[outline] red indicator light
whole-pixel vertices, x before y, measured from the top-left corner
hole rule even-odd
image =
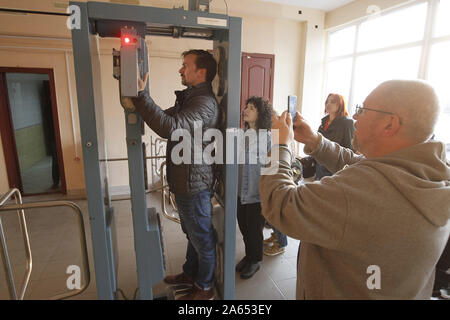
[[[124,41],[126,44],[130,43],[130,38],[129,37],[125,37],[124,40]]]

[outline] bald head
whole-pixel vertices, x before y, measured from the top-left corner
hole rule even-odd
[[[390,80],[383,83],[373,90],[367,98],[374,102],[385,111],[388,111],[396,114],[401,118],[402,130],[398,133],[403,135],[405,139],[415,143],[420,143],[429,139],[433,133],[435,125],[437,121],[439,112],[439,101],[434,89],[430,85],[423,81],[417,80]]]

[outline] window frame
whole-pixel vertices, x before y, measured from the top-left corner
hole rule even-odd
[[[419,0],[408,2],[379,12],[379,17],[391,14],[397,11],[406,9],[410,7],[424,3],[428,3],[425,24],[424,34],[422,40],[380,48],[362,51],[358,51],[358,40],[360,28],[363,23],[367,21],[368,17],[366,16],[346,24],[333,28],[327,29],[325,55],[324,64],[323,91],[321,102],[324,103],[325,99],[328,77],[329,64],[338,60],[351,58],[352,61],[351,66],[350,91],[345,93],[348,97],[348,104],[349,112],[353,113],[353,106],[358,101],[353,101],[354,97],[355,77],[355,67],[357,58],[362,56],[367,55],[420,46],[421,48],[421,55],[418,69],[416,78],[426,80],[427,78],[430,52],[433,45],[442,42],[450,41],[450,35],[440,36],[433,37],[433,32],[436,24],[437,12],[440,0]],[[329,50],[330,34],[354,26],[356,26],[354,43],[352,53],[329,58]],[[377,19],[377,16],[372,19]]]

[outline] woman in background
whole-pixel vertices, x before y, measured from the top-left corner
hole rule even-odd
[[[263,148],[265,150],[259,150],[259,142],[244,139],[244,153],[245,159],[244,163],[239,165],[238,201],[237,206],[237,215],[238,225],[243,237],[245,249],[245,255],[236,266],[236,271],[241,273],[240,278],[247,279],[253,276],[260,268],[260,264],[263,258],[263,229],[265,220],[261,213],[261,209],[259,191],[259,181],[261,170],[260,155],[266,155],[270,148],[271,143],[269,131],[272,123],[272,108],[269,102],[261,97],[251,97],[247,100],[243,113],[246,134],[252,134],[247,130],[254,130],[259,139],[263,134],[267,143]],[[251,156],[257,159],[256,163],[252,163]],[[266,132],[260,132],[263,128]]]
[[[326,116],[322,118],[322,122],[318,130],[318,132],[328,139],[335,142],[344,147],[352,149],[352,143],[353,135],[355,130],[353,120],[347,117],[349,116],[344,98],[341,94],[330,93],[325,103],[325,110]],[[322,177],[333,175],[325,167],[318,162],[316,162],[316,172],[315,179],[319,181]]]

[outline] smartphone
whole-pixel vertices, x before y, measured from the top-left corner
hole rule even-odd
[[[291,115],[291,117],[294,123],[295,119],[297,110],[297,96],[289,95],[288,98],[288,111]]]

